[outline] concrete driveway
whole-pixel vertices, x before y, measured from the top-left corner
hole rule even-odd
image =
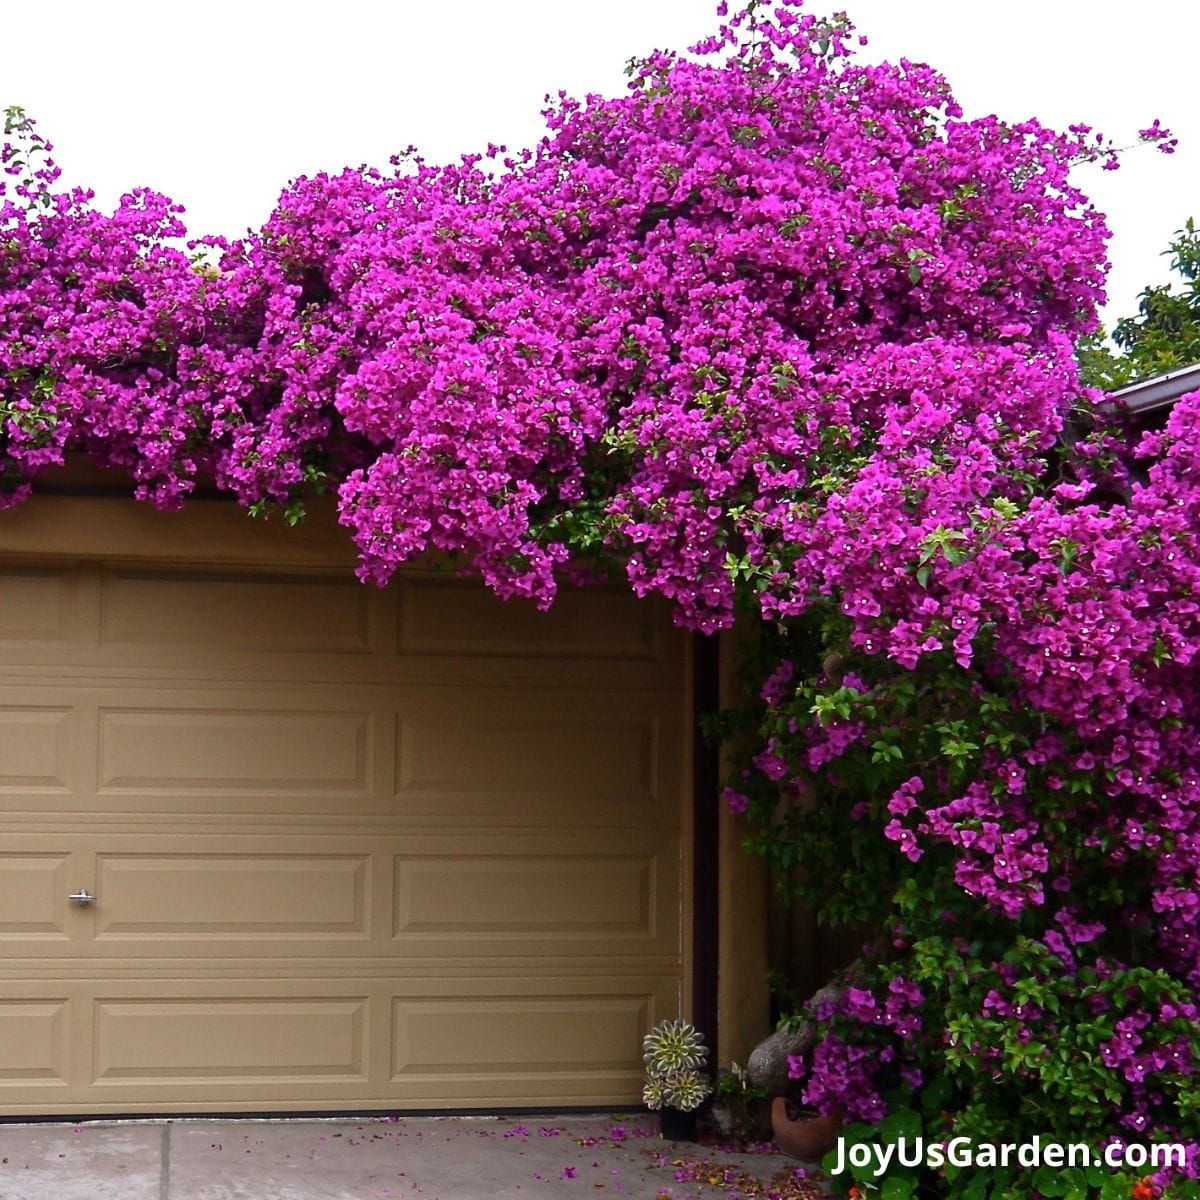
[[[821,1194],[802,1166],[768,1148],[758,1154],[736,1154],[704,1146],[660,1141],[653,1121],[642,1113],[629,1116],[293,1120],[262,1121],[198,1120],[0,1126],[0,1200],[361,1200],[420,1196],[424,1200],[472,1200],[485,1197],[620,1197],[624,1200],[699,1200],[706,1197],[775,1197],[792,1200]]]

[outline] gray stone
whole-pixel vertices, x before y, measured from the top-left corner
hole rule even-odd
[[[792,1027],[778,1029],[757,1046],[748,1059],[746,1070],[751,1082],[766,1089],[768,1096],[788,1096],[795,1088],[789,1074],[789,1056],[805,1056],[816,1042],[817,1034],[815,1023],[803,1018],[793,1023]],[[852,964],[833,981],[815,993],[810,999],[807,1006],[814,1006],[824,1001],[839,1001],[849,988],[858,984],[861,978],[861,964],[857,961]]]
[[[791,1082],[789,1074],[789,1056],[806,1054],[812,1047],[816,1038],[815,1028],[809,1021],[801,1021],[795,1030],[778,1029],[757,1046],[748,1059],[747,1072],[752,1083],[765,1089],[770,1097],[789,1094]]]

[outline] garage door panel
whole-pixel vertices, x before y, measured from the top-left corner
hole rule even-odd
[[[666,1012],[678,1011],[678,980],[655,978],[574,979],[566,975],[553,981],[512,980],[458,981],[448,988],[434,980],[420,981],[392,1000],[392,1082],[405,1090],[440,1098],[466,1093],[479,1105],[533,1102],[539,1097],[553,1097],[553,1103],[572,1103],[589,1096],[594,1103],[618,1103],[641,1090],[641,1061],[629,1046],[640,1047],[642,1033]]]
[[[614,714],[598,712],[550,717],[538,712],[521,714],[473,701],[453,714],[432,709],[400,717],[398,781],[401,794],[417,792],[444,794],[480,793],[559,794],[572,790],[651,802],[654,797],[653,763],[655,735],[654,719],[623,718]],[[581,763],[590,768],[585,778],[580,777]]]
[[[62,797],[53,807],[106,813],[370,814],[493,822],[501,806],[510,821],[538,825],[561,820],[565,804],[590,823],[615,825],[678,824],[678,763],[684,747],[680,714],[659,695],[520,688],[431,689],[330,686],[324,690],[277,688],[75,689],[74,706],[52,702],[72,698],[71,688],[39,688],[36,704],[0,706],[0,744],[4,741],[6,715],[12,755],[0,767],[0,806],[10,811],[44,807],[41,796]]]
[[[302,995],[265,996],[250,990],[247,994],[224,997],[198,997],[192,994],[135,1000],[104,997],[94,999],[94,1085],[154,1083],[163,1086],[200,1082],[235,1086],[250,1081],[290,1085],[320,1081],[365,1082],[367,1078],[367,998],[363,996],[338,997]]]
[[[533,601],[517,597],[497,606],[494,596],[477,583],[405,580],[398,590],[400,617],[398,624],[398,652],[413,655],[546,658],[632,659],[653,662],[663,658],[662,614],[655,602],[638,600],[629,590],[595,589],[562,592],[549,612],[539,612]]]
[[[410,815],[435,815],[493,821],[498,810],[507,810],[511,820],[541,826],[562,821],[565,810],[587,824],[633,827],[678,823],[678,752],[682,751],[682,731],[672,711],[654,698],[497,693],[485,695],[459,693],[454,699],[435,696],[419,708],[400,712],[395,730],[397,811]]]
[[[232,978],[75,980],[69,997],[35,985],[25,998],[0,1003],[0,1105],[8,1112],[159,1111],[165,1108],[216,1112],[272,1108],[558,1105],[627,1103],[641,1090],[640,1039],[648,1025],[679,1008],[679,979],[672,971],[656,975],[461,976],[436,972],[402,977],[290,978],[245,974]]]
[[[68,1013],[71,1002],[67,995],[33,995],[26,997],[0,999],[0,1104],[6,1095],[17,1089],[25,1090],[33,1086],[54,1089],[65,1087],[70,1083],[67,1074],[67,1047]]]
[[[349,577],[322,578],[237,574],[159,573],[135,570],[107,569],[102,575],[100,646],[119,648],[125,662],[163,661],[164,651],[185,662],[224,651],[301,655],[324,654],[368,654],[374,647],[371,592]]]
[[[0,571],[0,642],[24,648],[31,643],[59,643],[71,640],[75,632],[77,573],[65,568],[44,570],[26,569]]]
[[[0,944],[8,937],[14,952],[52,955],[191,957],[198,954],[439,959],[451,964],[496,960],[611,959],[629,962],[679,955],[680,839],[671,831],[481,834],[450,829],[346,835],[333,828],[301,834],[156,833],[151,822],[136,831],[107,827],[58,839],[63,847],[55,855],[18,847],[44,846],[44,834],[0,834]],[[67,898],[82,887],[99,896],[94,904],[80,908]]]
[[[507,860],[495,857],[481,858],[458,855],[439,858],[399,857],[396,864],[397,938],[425,935],[454,938],[486,936],[526,937],[633,933],[652,937],[652,902],[656,887],[655,859],[647,856],[600,860],[566,856],[549,858],[527,855]]]
[[[0,851],[0,944],[45,941],[69,942],[71,937],[66,925],[66,897],[70,889],[69,876],[70,855],[66,852]]]
[[[641,957],[678,954],[677,902],[679,883],[678,843],[669,837],[635,854],[630,844],[619,853],[583,853],[578,842],[559,852],[516,844],[507,855],[448,851],[443,855],[398,855],[395,862],[395,936],[401,953],[430,954],[436,946],[444,953],[477,958],[501,955],[538,957],[612,957],[628,961]]]
[[[514,1074],[565,1075],[625,1073],[629,1070],[629,1045],[636,1043],[646,1025],[653,998],[644,993],[623,996],[543,997],[508,995],[469,998],[448,994],[413,1000],[398,997],[393,1006],[394,1077],[463,1075],[481,1083]]]
[[[218,793],[345,792],[365,795],[370,789],[370,754],[373,719],[371,712],[315,712],[292,709],[103,708],[99,714],[100,759],[99,772],[100,793],[139,791],[175,796],[187,792]]]
[[[374,687],[263,685],[257,678],[215,688],[184,679],[169,690],[160,684],[57,680],[54,684],[32,688],[23,683],[0,689],[0,744],[4,739],[4,713],[13,713],[8,737],[16,752],[8,761],[9,777],[0,759],[0,811],[17,814],[87,812],[99,820],[172,815],[203,820],[206,816],[367,815],[391,812],[395,690]],[[30,703],[10,703],[18,694]]]
[[[568,687],[585,679],[598,688],[682,688],[685,633],[669,626],[661,604],[614,589],[563,590],[547,614],[521,598],[504,603],[476,582],[409,578],[383,590],[364,587],[347,574],[268,574],[260,570],[194,571],[79,564],[59,569],[0,569],[0,640],[9,668],[100,683],[115,676],[146,685],[183,676],[237,682],[252,679],[324,684],[332,682],[420,685],[556,681]]]
[[[39,797],[71,794],[73,780],[71,749],[76,736],[77,712],[70,706],[7,703],[0,707],[0,794]]]
[[[612,594],[566,594],[549,617],[494,600],[474,584],[414,581],[379,592],[330,575],[86,565],[63,570],[19,567],[0,580],[0,640],[12,665],[0,689],[0,1114],[630,1103],[640,1093],[640,1037],[650,1022],[679,1012],[684,991],[682,809],[687,744],[683,642],[656,607]],[[68,898],[83,888],[98,898],[85,906]]]
[[[371,856],[310,853],[247,854],[235,852],[204,854],[179,852],[152,854],[100,854],[97,859],[96,939],[100,942],[159,942],[176,953],[182,944],[216,940],[282,942],[286,953],[294,953],[297,939],[312,942],[325,951],[330,941],[367,942],[371,937],[369,910]]]

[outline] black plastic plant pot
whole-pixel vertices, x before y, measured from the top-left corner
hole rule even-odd
[[[695,1111],[684,1111],[665,1105],[660,1111],[660,1131],[662,1139],[677,1142],[692,1142],[696,1140],[697,1132],[697,1115]]]

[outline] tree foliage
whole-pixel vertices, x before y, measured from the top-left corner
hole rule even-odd
[[[1177,231],[1169,246],[1170,269],[1179,279],[1146,288],[1139,298],[1137,315],[1120,319],[1111,337],[1120,352],[1114,354],[1097,335],[1082,341],[1079,350],[1081,373],[1088,385],[1110,391],[1141,380],[1200,363],[1200,235],[1192,218],[1188,218],[1183,228]]]

